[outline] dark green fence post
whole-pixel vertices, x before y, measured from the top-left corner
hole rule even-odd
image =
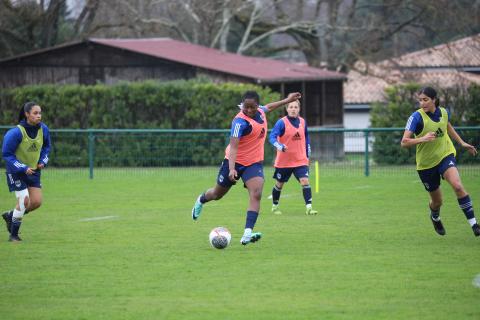
[[[89,173],[90,179],[93,179],[94,160],[95,146],[95,136],[93,131],[89,131],[88,136],[88,147],[89,167]]]
[[[365,176],[368,177],[369,175],[369,137],[369,130],[367,129],[364,130],[365,140]]]

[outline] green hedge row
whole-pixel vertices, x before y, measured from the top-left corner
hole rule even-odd
[[[45,85],[29,86],[0,91],[0,125],[15,125],[19,108],[24,102],[33,100],[42,106],[43,120],[50,128],[98,128],[107,129],[111,128],[184,129],[229,129],[233,118],[239,110],[237,106],[241,101],[243,93],[248,90],[256,90],[261,98],[261,104],[279,100],[279,94],[269,89],[249,84],[224,83],[218,84],[201,80],[187,80],[189,81],[123,83],[113,86],[99,84],[91,86],[71,85]],[[224,134],[219,137],[186,137],[182,140],[172,136],[162,136],[158,138],[151,136],[124,138],[117,138],[114,136],[96,137],[95,142],[96,165],[122,166],[175,165],[217,165],[221,159],[226,143],[226,138]],[[51,165],[60,166],[85,166],[88,143],[85,135],[72,135],[65,140],[52,135],[53,143]],[[269,123],[273,123],[284,113],[279,110],[268,115]]]
[[[161,82],[151,81],[132,83],[123,83],[112,86],[100,84],[91,86],[73,85],[44,85],[28,86],[7,90],[0,90],[0,125],[11,125],[15,124],[19,108],[24,102],[32,100],[40,104],[43,109],[44,122],[52,128],[158,128],[174,129],[185,128],[192,129],[196,128],[207,129],[229,128],[232,118],[238,111],[237,106],[241,100],[242,94],[247,90],[256,90],[261,98],[261,103],[265,104],[280,98],[278,93],[273,92],[269,89],[249,84],[224,83],[217,84],[200,80]],[[273,120],[277,115],[271,115]]]

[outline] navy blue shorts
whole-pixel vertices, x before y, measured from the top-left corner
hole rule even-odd
[[[250,179],[256,177],[260,177],[264,178],[263,169],[263,162],[258,162],[248,166],[244,166],[237,163],[235,163],[235,169],[237,172],[238,179],[242,178],[244,183]],[[220,168],[219,173],[217,179],[217,184],[218,184],[224,187],[230,187],[236,183],[232,181],[228,178],[229,170],[229,163],[227,159],[224,159]]]
[[[25,173],[6,173],[7,183],[10,192],[23,190],[29,187],[41,188],[41,170],[35,170],[33,175],[28,175]]]
[[[298,166],[300,167],[284,168],[275,168],[275,172],[274,173],[273,178],[280,182],[287,182],[292,174],[292,172],[298,181],[301,178],[308,178],[309,174],[309,167],[307,166]]]
[[[438,189],[440,185],[441,177],[443,180],[443,175],[446,170],[451,167],[456,167],[456,160],[453,154],[450,154],[443,159],[439,164],[434,167],[427,169],[421,170],[417,170],[420,178],[425,188],[428,192],[432,192]]]

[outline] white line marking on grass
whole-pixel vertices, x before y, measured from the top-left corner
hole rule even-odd
[[[472,281],[472,285],[477,288],[480,288],[480,274],[477,274]]]
[[[372,187],[369,185],[361,185],[363,186],[357,186],[353,188],[355,189],[367,189]]]
[[[90,221],[94,221],[105,220],[118,218],[118,216],[103,216],[99,217],[85,218],[78,220],[83,222]]]
[[[294,195],[288,194],[281,194],[281,198],[288,198]],[[272,199],[272,195],[270,195],[266,198],[268,199]]]

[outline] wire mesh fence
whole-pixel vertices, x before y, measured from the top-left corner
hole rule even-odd
[[[219,166],[224,157],[224,151],[229,139],[229,130],[178,130],[156,129],[52,129],[51,134],[52,146],[50,156],[50,175],[64,175],[67,170],[92,178],[99,174],[103,176],[122,174],[151,175],[155,173],[172,176],[186,174],[191,174],[191,170],[182,170],[187,167],[194,167],[199,174],[211,171]],[[311,164],[318,163],[322,175],[363,175],[368,176],[378,174],[415,174],[415,148],[401,148],[400,143],[404,128],[331,129],[319,128],[310,128],[309,132],[312,149]],[[460,170],[465,174],[480,174],[480,156],[473,157],[457,146],[457,157]],[[480,127],[460,127],[456,129],[464,140],[478,147],[480,143]],[[265,149],[265,166],[267,170],[272,167],[276,150],[266,142]],[[1,137],[10,127],[0,127]]]

